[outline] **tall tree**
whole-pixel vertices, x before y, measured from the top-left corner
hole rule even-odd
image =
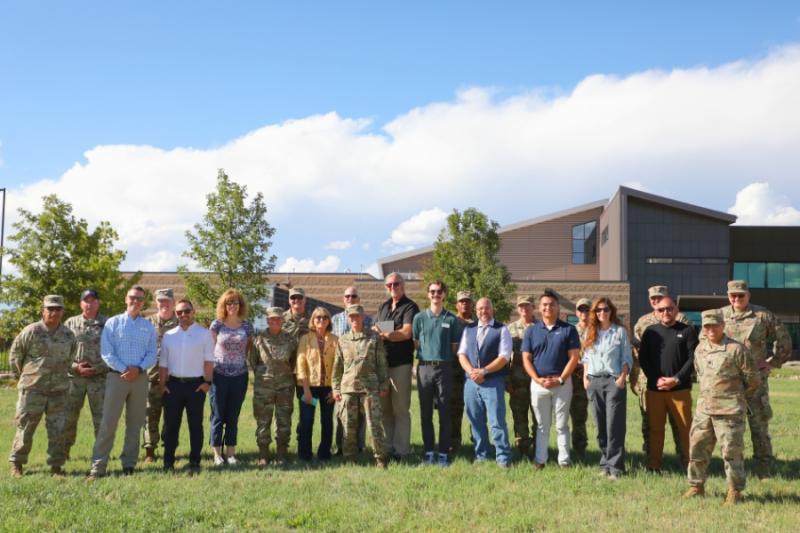
[[[16,232],[8,238],[17,245],[5,249],[4,253],[16,270],[16,274],[3,276],[0,302],[10,307],[0,310],[0,338],[10,339],[25,325],[40,318],[41,299],[48,294],[61,294],[65,300],[65,317],[79,313],[80,292],[88,287],[99,291],[102,312],[106,314],[121,312],[124,308],[124,295],[141,277],[141,271],[126,279],[120,272],[119,268],[127,253],[114,247],[119,236],[107,221],[103,221],[91,232],[86,220],[75,218],[72,206],[53,195],[43,197],[42,213],[35,214],[23,209],[18,210],[20,217],[12,226]]]
[[[432,260],[426,266],[423,272],[423,278],[426,283],[439,278],[446,283],[450,289],[447,302],[452,310],[454,305],[457,291],[470,290],[479,297],[489,297],[493,302],[496,318],[501,321],[508,320],[514,305],[510,302],[517,290],[506,267],[499,261],[500,239],[497,233],[499,225],[475,208],[468,208],[462,213],[455,209],[448,217],[446,227],[441,230],[434,245]]]
[[[200,318],[212,318],[216,301],[221,292],[229,288],[235,288],[243,294],[251,305],[251,313],[260,313],[262,309],[258,302],[267,296],[267,276],[274,270],[276,257],[268,254],[275,230],[266,220],[267,209],[261,193],[256,194],[252,201],[247,205],[247,188],[231,180],[224,170],[218,170],[216,190],[207,195],[207,211],[201,222],[194,225],[194,230],[185,232],[190,248],[182,255],[194,261],[203,272],[199,273],[189,272],[185,265],[178,268],[187,286],[187,293],[197,306],[204,308]]]

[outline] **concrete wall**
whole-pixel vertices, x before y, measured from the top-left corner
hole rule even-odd
[[[605,210],[601,215],[599,221],[599,245],[598,250],[599,280],[624,280],[623,265],[623,250],[625,236],[623,232],[624,227],[622,218],[623,212],[624,195],[617,193],[612,199]],[[608,239],[604,244],[603,240],[603,234],[607,230]]]

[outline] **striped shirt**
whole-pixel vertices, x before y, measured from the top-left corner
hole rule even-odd
[[[140,315],[134,319],[126,313],[122,313],[107,320],[101,336],[101,356],[103,360],[111,369],[121,373],[126,371],[128,367],[135,366],[145,370],[155,365],[157,352],[156,333],[155,329],[149,321]]]

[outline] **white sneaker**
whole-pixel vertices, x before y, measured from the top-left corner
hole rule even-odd
[[[237,464],[237,460],[234,455],[233,457],[232,455],[227,457],[227,464],[231,466],[233,466]]]
[[[213,465],[216,466],[224,466],[225,462],[224,458],[220,455],[216,455],[214,456]]]

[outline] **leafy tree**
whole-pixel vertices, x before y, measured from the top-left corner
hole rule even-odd
[[[5,248],[4,253],[19,274],[3,276],[0,302],[10,307],[0,310],[0,338],[11,339],[25,325],[39,319],[43,296],[50,294],[62,294],[65,302],[65,318],[80,312],[79,301],[81,291],[90,287],[98,290],[101,300],[101,312],[108,315],[124,311],[124,297],[128,289],[141,278],[141,271],[125,278],[120,272],[119,267],[127,253],[114,248],[118,235],[109,222],[103,221],[91,232],[86,220],[76,218],[71,205],[58,199],[54,194],[43,197],[42,213],[35,214],[23,209],[18,210],[20,219],[11,226],[17,232],[8,238],[17,245]]]
[[[423,278],[426,283],[439,278],[446,283],[449,289],[447,299],[448,307],[453,310],[457,291],[470,290],[478,297],[489,297],[493,302],[496,318],[501,321],[508,320],[513,308],[511,301],[516,289],[505,266],[498,259],[500,240],[497,231],[499,225],[475,208],[470,208],[461,213],[456,209],[447,217],[447,226],[441,230],[434,245],[432,260],[426,266],[423,272]]]
[[[183,255],[192,260],[205,272],[197,273],[189,272],[186,265],[177,268],[186,283],[188,297],[203,311],[199,313],[201,319],[211,319],[219,294],[228,288],[235,288],[243,294],[251,305],[251,313],[257,314],[264,310],[256,303],[267,296],[267,275],[274,270],[276,256],[268,255],[275,229],[266,221],[267,208],[261,193],[256,194],[252,201],[246,206],[247,188],[232,181],[221,168],[218,172],[216,190],[207,195],[207,212],[200,223],[194,225],[194,231],[185,232],[190,247]]]

